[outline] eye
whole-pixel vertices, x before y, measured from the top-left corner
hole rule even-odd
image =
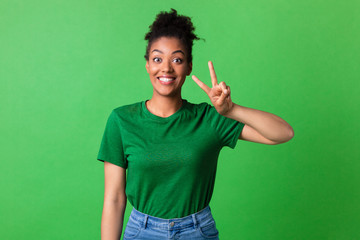
[[[160,58],[156,57],[152,59],[154,60],[152,61],[156,62],[160,62],[162,60]]]
[[[179,58],[175,58],[174,61],[178,63],[182,63],[182,59]]]

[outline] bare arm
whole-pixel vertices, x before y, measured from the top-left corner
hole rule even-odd
[[[207,94],[218,113],[224,116],[235,120],[244,123],[245,125],[242,132],[238,138],[243,140],[272,145],[283,143],[288,141],[294,137],[294,129],[283,119],[278,116],[271,113],[238,105],[232,102],[230,95],[230,87],[223,82],[218,83],[213,64],[210,60],[208,63],[209,67],[212,84],[212,88],[209,87],[193,75],[192,78]]]
[[[119,240],[121,236],[122,232],[125,209],[126,209],[127,198],[125,193],[126,179],[126,169],[105,161],[104,163],[105,181],[104,201],[101,224],[101,240]]]
[[[294,136],[294,132],[292,127],[284,120],[278,116],[271,113],[238,105],[234,103],[231,109],[225,116],[232,119],[236,120],[245,124],[244,128],[242,132],[239,137],[239,139],[255,142],[274,145],[286,142],[290,140]]]

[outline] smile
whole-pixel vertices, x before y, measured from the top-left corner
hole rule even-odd
[[[175,78],[163,78],[157,77],[157,79],[159,79],[162,84],[169,84],[175,81]]]

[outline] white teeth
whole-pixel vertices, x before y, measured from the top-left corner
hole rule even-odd
[[[176,79],[174,78],[160,78],[158,79],[164,82],[168,82]]]

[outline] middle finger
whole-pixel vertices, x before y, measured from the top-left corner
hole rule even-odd
[[[212,83],[212,87],[216,86],[217,84],[217,79],[214,68],[213,63],[210,61],[208,62],[210,73]]]

